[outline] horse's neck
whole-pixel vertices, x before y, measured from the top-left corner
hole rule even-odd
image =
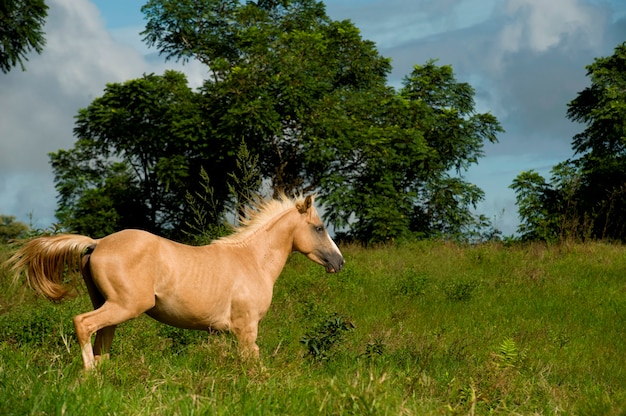
[[[276,220],[269,223],[257,231],[247,242],[248,248],[253,251],[262,271],[274,283],[282,271],[293,248],[294,216],[298,212],[294,210],[281,216]]]

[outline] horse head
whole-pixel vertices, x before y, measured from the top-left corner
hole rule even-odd
[[[325,267],[326,271],[329,273],[339,272],[343,267],[345,263],[343,256],[337,246],[328,233],[313,204],[313,197],[309,195],[302,201],[296,202],[296,207],[300,215],[299,223],[294,234],[294,250],[298,251],[302,253],[311,260]]]

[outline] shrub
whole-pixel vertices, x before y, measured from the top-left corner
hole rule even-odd
[[[158,336],[165,338],[171,341],[170,347],[175,353],[179,354],[189,346],[201,342],[206,342],[207,332],[203,331],[184,329],[179,328],[164,324],[159,324],[157,331]]]
[[[443,286],[443,290],[447,299],[453,301],[467,301],[471,299],[473,295],[474,290],[478,287],[478,283],[474,281],[463,281],[459,280],[450,282]]]
[[[303,336],[300,341],[307,349],[307,355],[315,360],[323,360],[328,359],[331,349],[342,341],[345,333],[354,329],[355,325],[347,318],[336,313],[332,313],[324,320],[318,323]]]
[[[429,280],[425,273],[416,270],[412,268],[404,271],[404,273],[397,278],[394,290],[399,295],[410,297],[415,297],[423,295],[426,293],[426,288],[429,282]]]

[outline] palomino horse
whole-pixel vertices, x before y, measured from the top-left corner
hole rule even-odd
[[[234,234],[200,247],[188,246],[138,230],[124,230],[100,239],[68,234],[34,238],[21,247],[8,261],[17,276],[25,268],[28,283],[35,291],[53,301],[61,300],[72,291],[66,281],[65,271],[80,269],[95,310],[74,317],[74,323],[85,369],[90,370],[102,359],[108,357],[116,325],[145,313],[157,320],[176,327],[203,330],[230,330],[236,337],[243,355],[258,358],[259,350],[256,341],[259,322],[270,308],[274,284],[292,251],[299,251],[331,273],[340,271],[345,263],[342,255],[328,234],[313,205],[313,197],[294,200],[284,197],[259,203],[248,210],[248,214]],[[95,332],[97,337],[92,348],[91,337]]]

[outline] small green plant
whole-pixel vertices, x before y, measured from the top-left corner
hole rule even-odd
[[[495,355],[496,359],[496,364],[500,367],[518,367],[525,356],[524,352],[520,350],[518,346],[514,340],[510,337],[503,340],[498,347]]]
[[[355,325],[347,318],[336,313],[332,313],[327,318],[320,322],[312,328],[302,337],[300,341],[307,349],[307,355],[315,360],[323,360],[328,359],[331,349],[342,341],[345,333],[354,329]]]
[[[0,340],[21,347],[27,346],[34,347],[39,347],[48,343],[58,344],[60,345],[63,340],[60,334],[65,335],[65,332],[69,332],[73,338],[74,329],[71,323],[72,309],[68,308],[60,310],[58,306],[47,302],[38,302],[31,306],[18,306],[11,310],[11,314],[0,314]]]
[[[187,191],[186,198],[187,204],[193,214],[192,221],[185,222],[189,230],[182,230],[192,242],[199,245],[206,244],[215,239],[228,234],[228,229],[225,219],[225,212],[220,209],[214,195],[214,189],[210,184],[210,179],[205,169],[202,167],[200,173],[202,192],[196,192],[193,194]]]
[[[474,290],[478,287],[478,283],[474,281],[455,281],[447,283],[445,286],[444,284],[443,290],[447,299],[453,301],[467,301],[471,299],[473,295]]]
[[[186,193],[186,203],[193,214],[191,221],[186,222],[187,230],[183,231],[192,242],[199,245],[211,243],[211,241],[229,234],[231,229],[226,220],[227,214],[243,215],[245,206],[255,199],[262,184],[258,159],[258,155],[251,155],[244,141],[241,141],[236,159],[237,171],[228,173],[228,189],[231,197],[235,203],[230,207],[220,207],[215,197],[215,191],[210,183],[210,179],[205,169],[201,168],[200,175],[202,192]]]
[[[469,405],[470,409],[469,414],[473,415],[475,411],[475,407],[476,403],[480,396],[476,392],[475,382],[470,376],[470,383],[459,390],[459,399],[462,404]]]
[[[167,325],[159,325],[157,332],[159,336],[171,340],[170,348],[177,353],[181,352],[190,345],[206,341],[206,332],[202,331],[183,329]]]
[[[365,348],[365,352],[363,356],[369,359],[373,359],[377,357],[382,356],[387,348],[386,341],[382,336],[378,336],[373,338],[367,343]]]
[[[426,293],[426,288],[429,282],[429,280],[425,273],[422,273],[412,268],[406,270],[396,279],[395,292],[403,296],[410,297],[415,297],[423,295]]]
[[[257,196],[262,185],[262,176],[259,161],[259,156],[251,154],[243,138],[237,151],[236,162],[237,168],[235,172],[228,173],[228,188],[231,195],[235,200],[235,211],[240,215],[244,215],[244,207]]]

